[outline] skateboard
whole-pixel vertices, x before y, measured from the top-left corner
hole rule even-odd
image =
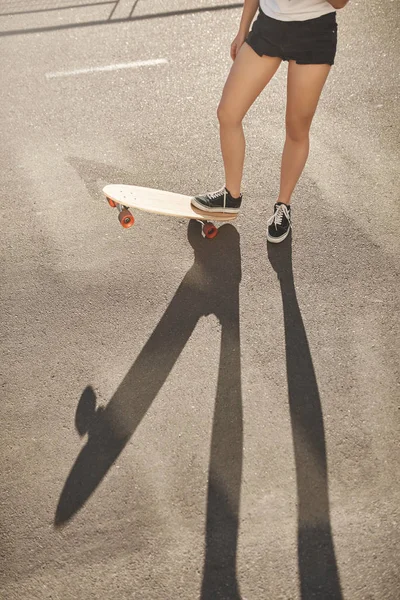
[[[191,205],[192,197],[176,193],[156,189],[127,185],[106,185],[103,190],[104,193],[110,206],[118,209],[118,219],[123,228],[129,228],[134,224],[135,219],[129,208],[133,208],[147,212],[154,213],[161,215],[192,219],[202,222],[202,230],[204,237],[211,239],[215,237],[218,232],[218,228],[212,221],[222,221],[227,222],[236,219],[238,215],[237,213],[204,213]]]

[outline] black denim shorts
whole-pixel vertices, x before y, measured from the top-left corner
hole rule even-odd
[[[246,41],[259,56],[266,55],[273,57],[279,57],[285,60],[294,60],[299,64],[326,64],[333,65],[336,52],[337,40],[337,32],[336,13],[332,12],[317,18],[303,21],[280,21],[265,15],[260,8],[257,18],[254,22]]]

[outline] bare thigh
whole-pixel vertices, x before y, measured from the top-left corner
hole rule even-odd
[[[241,47],[233,64],[229,75],[225,84],[222,96],[218,110],[220,120],[224,119],[233,122],[240,123],[251,106],[276,72],[282,60],[278,57],[260,56],[245,42]]]
[[[307,135],[311,125],[312,120],[318,104],[321,93],[327,78],[330,71],[330,65],[322,64],[299,65],[294,61],[290,61],[288,69],[287,88],[286,127],[289,135],[294,139],[303,137]]]

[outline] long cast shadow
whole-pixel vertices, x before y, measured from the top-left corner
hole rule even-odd
[[[215,314],[221,322],[221,353],[212,433],[209,471],[204,568],[201,598],[205,600],[217,599],[230,600],[240,599],[236,573],[236,565],[243,444],[239,317],[239,286],[241,278],[240,242],[237,230],[231,225],[224,225],[215,240],[202,239],[199,223],[189,222],[188,238],[195,252],[195,262],[184,278],[165,313],[107,406],[102,410],[96,410],[96,398],[91,387],[86,388],[81,397],[76,414],[76,427],[81,435],[88,433],[88,438],[69,474],[59,499],[54,521],[55,526],[65,525],[86,503],[133,435],[168,376],[200,318],[205,315]]]
[[[37,8],[22,10],[16,10],[9,12],[0,12],[0,20],[2,17],[17,16],[46,13],[55,12],[60,12],[75,9],[89,8],[94,7],[108,5],[113,5],[114,9],[118,4],[120,0],[106,0],[102,1],[92,2],[85,4],[74,4],[58,6],[42,8]]]
[[[111,18],[114,9],[108,18],[84,22],[74,23],[68,23],[61,25],[34,27],[23,29],[17,29],[0,32],[0,37],[6,37],[20,35],[43,33],[51,31],[59,31],[63,30],[107,25],[155,19],[165,18],[197,13],[210,12],[242,8],[243,3],[235,3],[233,4],[220,5],[168,11],[157,13],[132,16],[132,11],[129,17],[125,18]]]
[[[239,525],[239,516],[243,453],[243,416],[242,409],[239,304],[240,257],[233,255],[228,251],[226,257],[219,257],[231,273],[225,273],[224,288],[233,274],[227,293],[216,308],[216,314],[222,325],[221,349],[218,382],[212,434],[208,486],[205,551],[201,600],[240,600],[241,596],[237,580],[236,565]]]
[[[333,540],[330,518],[327,461],[324,424],[320,397],[306,332],[296,294],[292,264],[292,236],[277,246],[268,243],[268,257],[272,266],[276,272],[280,283],[283,305],[288,389],[291,425],[294,444],[298,503],[298,561],[301,595],[302,600],[343,600]]]

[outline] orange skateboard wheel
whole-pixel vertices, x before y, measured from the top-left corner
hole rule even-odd
[[[107,197],[108,204],[113,208],[117,207],[116,206],[116,203],[111,198]]]
[[[207,223],[203,225],[203,232],[206,238],[211,239],[215,238],[218,233],[218,230],[216,226],[211,223]]]
[[[126,228],[130,228],[134,223],[134,218],[132,214],[129,210],[125,209],[124,209],[119,213],[118,218],[122,227]]]

